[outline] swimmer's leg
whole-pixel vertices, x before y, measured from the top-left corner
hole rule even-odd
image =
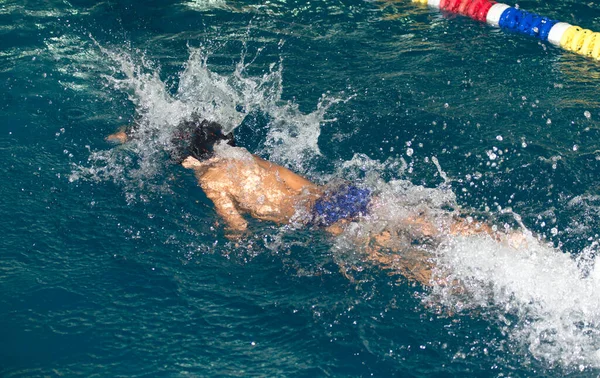
[[[402,275],[410,281],[415,281],[425,286],[439,285],[444,286],[449,286],[458,291],[464,290],[460,283],[445,276],[443,272],[436,268],[435,259],[426,245],[430,243],[430,248],[435,249],[434,245],[440,236],[459,236],[486,235],[500,243],[504,243],[515,249],[527,248],[527,239],[525,234],[515,231],[508,233],[493,230],[489,225],[482,222],[455,216],[449,226],[442,227],[433,223],[424,217],[416,216],[405,219],[399,230],[388,230],[369,236],[365,242],[366,259],[387,270],[393,275]],[[410,245],[400,239],[406,238],[407,234],[410,240],[415,237],[425,243],[421,245]]]
[[[497,242],[503,243],[515,249],[523,249],[528,247],[527,237],[527,233],[532,234],[527,230],[521,232],[513,230],[507,232],[499,231],[495,231],[487,224],[481,222],[463,218],[455,217],[450,227],[449,234],[455,236],[468,236],[482,234],[488,235]]]
[[[432,259],[432,255],[423,249],[425,244],[435,243],[441,231],[423,216],[406,217],[398,229],[388,230],[369,235],[357,236],[353,240],[356,245],[365,252],[365,259],[388,271],[392,275],[401,275],[410,281],[417,282],[428,287],[432,284],[433,270],[435,266]],[[326,230],[333,235],[338,235],[344,232],[347,222],[342,221],[329,226]],[[413,240],[419,240],[419,246],[409,245]],[[407,235],[411,240],[407,244]]]
[[[488,225],[479,221],[475,221],[470,218],[466,219],[459,217],[454,217],[449,229],[449,234],[456,236],[467,236],[481,234],[483,233],[488,235],[497,240],[499,235]]]
[[[433,272],[435,265],[432,260],[432,255],[426,251],[416,246],[406,246],[402,247],[398,242],[401,236],[387,230],[370,237],[366,247],[367,259],[375,263],[381,267],[389,270],[391,275],[400,274],[410,281],[415,281],[429,287],[432,283]]]

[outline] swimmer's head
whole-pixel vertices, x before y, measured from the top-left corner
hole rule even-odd
[[[208,121],[197,116],[193,116],[191,120],[187,120],[180,123],[176,129],[172,138],[173,148],[171,155],[176,162],[180,163],[189,156],[191,156],[201,161],[208,159],[214,156],[214,146],[221,141],[225,141],[229,146],[235,146],[233,133],[224,134],[221,125],[215,122]]]

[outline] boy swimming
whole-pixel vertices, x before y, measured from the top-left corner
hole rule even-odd
[[[171,154],[174,160],[193,172],[205,194],[214,204],[217,213],[226,224],[226,237],[237,240],[248,229],[246,214],[256,219],[282,224],[294,223],[323,228],[333,235],[341,234],[351,222],[366,216],[375,209],[387,206],[381,199],[372,195],[370,190],[346,183],[332,187],[319,186],[285,168],[252,154],[242,147],[236,147],[232,134],[224,134],[220,125],[195,116],[177,126],[173,137]],[[412,244],[436,244],[445,235],[461,235],[486,234],[497,240],[506,239],[508,235],[495,232],[485,224],[454,216],[449,222],[435,224],[419,214],[404,217],[394,228],[356,239],[356,243],[364,246],[368,259],[426,285],[430,284],[433,266],[428,255],[418,248],[412,248],[410,257],[397,242],[398,234],[409,235]],[[109,136],[107,140],[123,143],[135,136],[135,130],[122,130]],[[519,242],[518,234],[513,234],[512,244]]]

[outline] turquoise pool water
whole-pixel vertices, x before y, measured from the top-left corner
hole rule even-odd
[[[0,376],[400,376],[404,377],[597,376],[600,372],[600,269],[594,268],[600,231],[600,155],[599,64],[526,37],[497,30],[471,20],[406,2],[333,1],[329,0],[244,2],[218,0],[162,1],[0,1],[0,129],[2,245],[0,259]],[[516,251],[483,238],[456,239],[438,252],[438,263],[466,285],[464,294],[418,285],[362,260],[344,236],[335,239],[319,231],[252,222],[252,233],[236,244],[227,240],[212,206],[188,172],[170,163],[163,147],[173,124],[199,110],[234,129],[238,143],[319,183],[341,178],[359,180],[388,199],[390,212],[423,205],[434,215],[458,207],[499,227],[519,228],[519,222],[542,239]],[[600,31],[600,6],[594,3],[550,0],[518,3],[521,8]],[[103,137],[138,117],[149,134],[136,145],[113,148]]]

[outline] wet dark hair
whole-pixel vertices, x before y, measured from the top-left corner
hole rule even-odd
[[[229,146],[235,146],[233,133],[224,134],[221,125],[215,122],[209,121],[198,116],[193,116],[191,120],[182,121],[175,130],[172,139],[172,146],[171,157],[176,163],[180,163],[189,156],[191,156],[201,161],[208,159],[214,156],[214,145],[220,141],[224,140]]]

